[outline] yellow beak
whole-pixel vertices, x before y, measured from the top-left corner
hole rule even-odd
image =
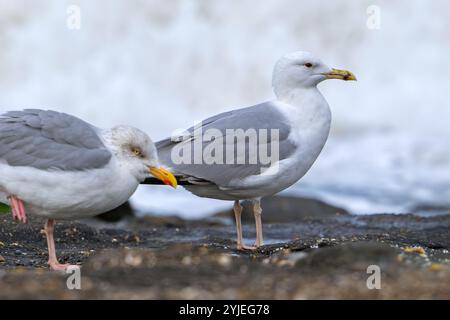
[[[165,184],[172,186],[174,188],[176,188],[178,184],[176,178],[168,171],[162,167],[158,168],[154,167],[149,167],[150,174],[154,176],[156,178],[160,180]]]
[[[331,72],[325,73],[323,73],[324,77],[325,75],[327,79],[338,79],[347,81],[351,80],[355,81],[357,80],[354,74],[349,71],[346,70],[332,69]]]

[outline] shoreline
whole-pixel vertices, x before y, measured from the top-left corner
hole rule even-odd
[[[271,221],[270,208],[264,226],[265,237],[271,243],[254,252],[240,252],[235,249],[235,229],[226,212],[212,218],[197,220],[186,220],[175,217],[129,217],[123,221],[111,224],[90,220],[78,222],[58,222],[56,226],[56,240],[57,252],[61,262],[82,264],[82,290],[68,290],[66,286],[66,274],[48,270],[46,265],[47,253],[44,235],[40,233],[44,220],[32,217],[28,225],[19,225],[8,216],[0,215],[0,299],[51,299],[55,298],[84,299],[116,299],[275,299],[367,298],[396,299],[411,298],[450,299],[450,235],[450,215],[423,217],[410,214],[403,215],[383,214],[360,216],[330,211],[319,216],[298,214],[295,222]],[[369,290],[366,286],[368,265],[379,265],[382,273],[382,290]],[[244,236],[252,240],[256,234],[251,219],[244,219]]]

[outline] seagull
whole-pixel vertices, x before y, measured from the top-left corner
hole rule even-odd
[[[276,99],[256,105],[219,114],[209,118],[181,133],[156,143],[161,163],[174,173],[180,184],[197,196],[217,199],[234,201],[234,210],[237,233],[237,250],[254,250],[263,245],[262,223],[261,218],[262,210],[260,202],[262,197],[275,194],[289,187],[301,179],[312,166],[325,144],[329,135],[331,119],[331,112],[328,104],[317,87],[319,83],[327,79],[356,80],[355,76],[349,71],[330,68],[311,53],[299,51],[287,54],[277,61],[273,71],[272,84]],[[244,244],[242,232],[241,217],[242,211],[241,200],[251,200],[256,226],[256,239],[255,246],[248,246]],[[268,165],[262,156],[265,150],[270,150],[276,157]],[[153,179],[147,179],[144,183],[151,184],[158,183]],[[275,133],[269,136],[268,131]]]
[[[27,223],[27,213],[46,218],[45,231],[47,241],[49,258],[48,263],[52,270],[65,270],[69,265],[59,263],[56,254],[53,232],[56,219],[69,220],[94,216],[113,209],[126,202],[144,179],[151,175],[172,187],[178,186],[175,177],[167,170],[159,166],[157,151],[153,142],[144,132],[129,126],[117,126],[110,129],[100,129],[74,116],[59,112],[34,109],[26,109],[22,111],[10,111],[0,116],[0,202],[10,204],[13,218],[23,223]]]

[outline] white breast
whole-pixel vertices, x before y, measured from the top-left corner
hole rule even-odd
[[[295,183],[303,177],[311,167],[319,155],[327,140],[329,134],[331,121],[331,113],[328,104],[318,90],[315,88],[307,92],[302,92],[299,97],[293,96],[293,100],[286,102],[277,101],[275,105],[289,120],[292,128],[288,139],[298,146],[295,152],[287,159],[281,160],[270,168],[264,175],[252,176],[240,181],[230,189],[227,188],[226,193],[237,197],[248,198],[260,197],[277,193],[287,188]]]
[[[315,95],[306,101],[302,100],[297,105],[291,104],[281,104],[280,109],[289,115],[289,119],[291,123],[292,129],[289,139],[298,146],[297,150],[291,157],[291,161],[287,163],[287,169],[295,182],[305,175],[311,167],[319,155],[325,144],[328,138],[331,124],[331,113],[328,104],[317,90],[318,96]]]
[[[114,156],[105,168],[91,170],[66,172],[62,171],[48,171],[40,170],[29,167],[13,167],[6,164],[0,163],[0,170],[2,174],[0,182],[0,193],[3,202],[8,194],[14,194],[24,201],[27,212],[32,214],[60,219],[73,219],[96,215],[111,210],[124,202],[131,196],[138,186],[138,181],[128,172],[122,168]]]

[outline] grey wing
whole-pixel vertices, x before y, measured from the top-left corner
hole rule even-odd
[[[193,183],[197,180],[211,182],[220,186],[228,186],[233,179],[242,179],[249,176],[260,174],[273,163],[266,160],[282,160],[288,158],[298,147],[288,139],[291,130],[288,119],[276,109],[270,101],[255,106],[223,113],[207,119],[197,126],[188,129],[185,135],[169,138],[156,143],[160,162],[176,173],[181,180],[185,179]],[[256,148],[251,148],[252,141],[245,133],[251,135],[256,133]],[[216,152],[209,152],[213,149],[212,143],[219,147],[214,151],[222,150],[222,155],[218,157]],[[211,139],[205,138],[206,132],[215,133]],[[202,154],[196,153],[200,142]],[[265,159],[261,158],[261,152],[268,154]],[[236,135],[239,129],[242,136]]]
[[[105,146],[92,126],[85,122],[73,116],[59,112],[34,109],[28,109],[21,111],[10,111],[0,116],[0,161],[4,161],[11,166],[27,166],[44,170],[57,169],[73,171],[100,168],[106,165],[110,160],[111,154]]]

